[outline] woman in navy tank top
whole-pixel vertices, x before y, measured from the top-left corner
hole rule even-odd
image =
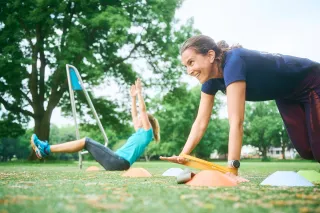
[[[197,78],[202,85],[201,94],[201,98],[197,117],[193,125],[187,141],[181,153],[188,154],[192,151],[202,138],[209,122],[216,92],[219,90],[227,94],[227,101],[229,124],[228,161],[228,167],[239,168],[240,164],[239,162],[242,143],[244,114],[245,110],[245,101],[258,101],[275,100],[285,125],[290,138],[294,146],[302,158],[309,159],[314,159],[320,163],[320,64],[311,60],[302,58],[278,54],[273,54],[246,49],[241,47],[240,45],[229,47],[224,41],[216,43],[212,38],[203,35],[199,35],[190,38],[183,44],[180,51],[182,64],[186,67],[187,73],[192,76]],[[183,163],[184,159],[178,156],[161,157],[161,159],[179,163]]]

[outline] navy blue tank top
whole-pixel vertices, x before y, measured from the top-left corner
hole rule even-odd
[[[217,91],[225,91],[227,86],[232,83],[238,81],[246,81],[246,100],[251,101],[260,101],[280,99],[290,95],[308,73],[311,67],[320,66],[320,64],[308,59],[278,54],[273,54],[240,48],[236,48],[226,52],[224,65],[222,65],[223,71],[223,78],[217,79],[211,79],[204,83],[201,90],[206,94],[215,95]]]

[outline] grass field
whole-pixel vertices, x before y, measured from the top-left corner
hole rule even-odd
[[[104,171],[92,172],[85,172],[86,167],[94,165],[98,166],[97,162],[84,162],[84,169],[80,172],[76,162],[62,163],[0,163],[0,213],[9,212],[117,212],[177,212],[181,213],[196,212],[272,212],[320,212],[320,186],[310,187],[268,187],[259,185],[266,177],[276,171],[295,171],[309,169],[320,171],[320,164],[313,162],[246,162],[242,163],[240,175],[251,180],[249,183],[243,183],[236,187],[229,188],[223,187],[218,188],[212,187],[192,187],[185,185],[178,185],[174,177],[162,177],[161,174],[169,168],[180,166],[165,162],[135,163],[133,167],[144,167],[154,176],[150,178],[127,178],[121,177],[122,172],[108,172]]]

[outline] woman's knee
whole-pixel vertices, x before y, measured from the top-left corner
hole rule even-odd
[[[313,151],[313,156],[314,158],[312,159],[316,160],[319,164],[320,162],[320,151],[319,149],[317,153],[317,149],[314,153]]]
[[[86,143],[90,142],[88,141],[92,141],[94,140],[88,137],[84,137],[83,139],[85,142]]]

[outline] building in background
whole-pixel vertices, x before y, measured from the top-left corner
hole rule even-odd
[[[272,158],[283,159],[282,148],[280,147],[272,147],[268,150],[267,155],[268,157]],[[288,159],[295,159],[297,155],[297,151],[295,149],[291,148],[292,149],[286,149],[285,152],[285,158]]]

